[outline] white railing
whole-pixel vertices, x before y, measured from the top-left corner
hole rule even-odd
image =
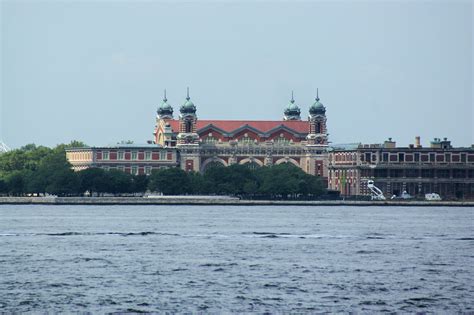
[[[382,191],[377,187],[375,185],[373,180],[368,180],[367,185],[367,186],[371,192],[371,199],[374,200],[386,200],[385,196],[384,196]]]

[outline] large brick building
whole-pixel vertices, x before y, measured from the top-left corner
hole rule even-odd
[[[390,139],[383,144],[333,147],[328,158],[329,188],[340,191],[342,195],[370,195],[366,182],[373,180],[376,186],[381,189],[385,196],[399,195],[404,191],[413,196],[423,196],[428,193],[438,193],[444,198],[463,198],[470,199],[474,198],[474,148],[453,148],[447,139],[441,140],[437,138],[432,141],[429,147],[422,147],[418,136],[415,144],[408,147],[396,147],[396,143]]]
[[[435,192],[446,198],[474,198],[474,148],[453,148],[448,140],[434,139],[429,147],[421,147],[418,137],[416,144],[406,147],[396,147],[396,143],[390,139],[383,144],[367,145],[329,146],[327,127],[326,107],[321,103],[317,92],[315,100],[309,107],[307,119],[302,120],[300,107],[296,104],[292,94],[290,102],[284,109],[282,120],[198,120],[197,108],[190,98],[189,91],[176,119],[173,115],[174,111],[165,95],[158,108],[152,143],[141,145],[120,145],[108,147],[80,148],[67,149],[67,156],[76,171],[89,167],[101,167],[107,169],[116,169],[135,174],[150,174],[152,170],[165,167],[179,167],[187,171],[205,172],[208,167],[217,164],[226,166],[234,164],[244,164],[254,167],[268,166],[284,163],[294,164],[309,174],[320,176],[327,182],[328,188],[340,191],[342,195],[370,195],[367,185],[368,180],[373,180],[386,196],[398,195],[405,191],[414,196]]]
[[[173,117],[173,108],[168,102],[166,95],[158,109],[154,134],[154,142],[158,145],[165,147],[178,148],[181,168],[188,171],[204,172],[206,168],[217,163],[227,166],[234,164],[247,164],[253,167],[266,166],[283,163],[291,163],[301,168],[307,173],[327,177],[327,156],[328,142],[326,109],[317,95],[314,102],[309,108],[309,114],[307,120],[301,120],[301,109],[296,105],[293,95],[288,105],[285,109],[281,120],[258,121],[250,120],[204,120],[198,119],[197,108],[190,98],[188,89],[188,94],[177,119]]]

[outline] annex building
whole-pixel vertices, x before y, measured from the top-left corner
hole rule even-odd
[[[430,147],[423,147],[420,143],[420,138],[416,137],[415,144],[405,147],[397,147],[395,142],[390,138],[382,144],[358,144],[350,146],[333,146],[328,156],[329,188],[340,191],[342,195],[348,196],[361,195],[371,195],[367,185],[369,180],[373,180],[376,186],[388,197],[393,195],[400,196],[404,191],[413,196],[423,196],[429,193],[438,193],[445,199],[474,199],[474,146],[469,148],[454,148],[449,140],[436,138],[430,142]]]

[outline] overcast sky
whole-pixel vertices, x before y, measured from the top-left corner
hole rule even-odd
[[[322,103],[326,106],[330,139],[334,143],[380,143],[390,136],[401,145],[409,145],[418,134],[425,146],[434,137],[449,137],[455,146],[469,146],[474,142],[473,61],[473,5],[471,1],[362,1],[311,2],[277,1],[259,2],[241,1],[225,2],[91,1],[26,1],[0,0],[1,16],[1,86],[0,139],[13,148],[32,143],[51,146],[76,139],[91,145],[106,145],[129,139],[141,144],[152,138],[157,105],[161,102],[164,87],[168,92],[168,99],[177,114],[185,98],[188,85],[200,119],[280,120],[293,90],[304,120],[318,88]]]

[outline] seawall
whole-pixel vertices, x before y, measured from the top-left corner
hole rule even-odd
[[[236,198],[217,198],[210,197],[202,198],[190,196],[167,196],[169,197],[157,198],[127,197],[0,197],[0,205],[9,204],[27,204],[50,205],[217,205],[250,206],[269,205],[282,206],[415,206],[419,207],[423,206],[464,207],[474,207],[474,201],[402,201],[398,200],[376,201],[349,201],[341,200],[319,201],[295,201],[273,200],[240,200]]]

